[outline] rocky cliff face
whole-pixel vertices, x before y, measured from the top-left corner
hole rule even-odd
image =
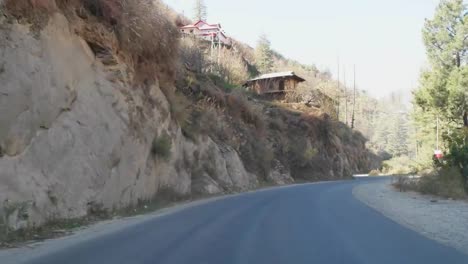
[[[138,89],[123,82],[115,82],[106,64],[96,56],[88,42],[72,32],[68,20],[57,12],[49,20],[47,25],[37,34],[32,32],[29,26],[0,20],[0,145],[1,149],[0,166],[0,197],[3,219],[13,228],[37,225],[50,219],[81,217],[98,205],[108,209],[125,207],[156,196],[160,190],[170,190],[181,196],[188,196],[192,194],[213,194],[228,191],[241,191],[256,187],[258,183],[257,177],[246,171],[237,152],[229,146],[217,144],[206,136],[196,144],[184,138],[180,129],[171,119],[168,102],[157,84]],[[162,134],[170,135],[170,158],[162,158],[151,153],[152,142]],[[271,179],[283,183],[293,181],[288,174],[274,172]],[[125,65],[117,64],[112,67],[125,72]]]
[[[216,114],[192,115],[191,125],[182,129],[174,115],[174,103],[168,94],[165,79],[174,80],[170,70],[158,71],[156,80],[137,79],[138,71],[146,72],[148,76],[157,75],[140,54],[133,60],[125,60],[129,56],[120,48],[116,35],[108,26],[117,15],[109,16],[111,22],[103,22],[78,8],[71,15],[64,11],[57,12],[59,6],[70,7],[68,0],[36,0],[29,6],[39,6],[48,12],[45,19],[42,11],[37,13],[32,21],[3,15],[0,8],[0,225],[15,229],[40,225],[50,220],[82,217],[97,210],[109,210],[125,208],[147,200],[158,199],[159,195],[168,192],[181,198],[197,195],[227,193],[253,189],[265,181],[275,184],[286,184],[294,182],[294,178],[308,180],[342,179],[350,176],[353,172],[368,170],[371,161],[362,139],[343,140],[350,128],[339,127],[328,121],[274,108],[268,104],[252,107],[234,95],[230,95],[211,89],[211,96],[190,99],[193,105],[206,102]],[[187,135],[189,129],[198,131],[195,140]],[[204,87],[198,87],[198,95],[204,94]],[[113,9],[106,9],[108,13],[117,12]]]

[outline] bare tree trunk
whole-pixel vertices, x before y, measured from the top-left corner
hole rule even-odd
[[[340,118],[340,87],[340,61],[338,56],[338,62],[337,81],[337,91],[338,95],[337,102],[337,119],[339,122]]]
[[[466,111],[464,111],[463,119],[464,125],[464,127],[468,127],[468,112]]]
[[[355,65],[353,69],[354,74],[354,78],[353,93],[353,104],[352,113],[351,128],[354,129],[355,125],[355,113],[356,95],[356,76]]]
[[[345,106],[345,124],[348,125],[348,98],[347,91],[346,74],[346,67],[344,70],[344,90]]]

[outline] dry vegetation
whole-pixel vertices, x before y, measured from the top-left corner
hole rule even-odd
[[[184,20],[159,0],[143,0],[139,1],[133,0],[6,0],[4,4],[9,13],[21,22],[28,23],[39,29],[46,25],[50,14],[57,11],[65,14],[77,33],[87,41],[109,51],[115,57],[133,67],[133,81],[138,84],[148,84],[153,83],[157,80],[164,85],[171,85],[175,75],[178,52],[177,48],[179,39],[178,30],[176,26],[177,21]]]
[[[382,168],[382,172],[387,175],[393,175],[410,174],[414,174],[418,171],[422,169],[422,166],[417,163],[406,156],[400,156],[402,157],[397,157],[383,162]]]
[[[266,181],[275,163],[281,162],[296,180],[324,180],[350,177],[352,173],[368,171],[372,166],[372,160],[376,157],[365,148],[366,139],[359,133],[332,119],[326,111],[318,111],[306,105],[298,111],[288,106],[263,101],[239,88],[243,81],[258,72],[254,65],[254,57],[252,48],[235,41],[233,47],[220,49],[220,58],[215,60],[210,56],[205,43],[189,38],[180,40],[176,25],[186,23],[186,19],[175,13],[158,0],[5,0],[5,5],[10,19],[16,19],[21,23],[28,23],[37,31],[44,27],[53,12],[61,12],[69,20],[71,28],[89,44],[91,49],[103,63],[119,63],[128,65],[128,79],[120,76],[119,80],[144,91],[146,98],[151,107],[157,107],[157,98],[150,98],[148,90],[157,83],[169,101],[171,117],[181,128],[186,137],[196,142],[202,137],[208,136],[221,145],[229,145],[238,152],[247,170],[260,176]],[[154,157],[166,159],[171,155],[172,141],[168,135],[157,135],[151,144],[151,151]],[[302,69],[317,78],[323,78],[309,69]],[[90,214],[99,214],[99,206]]]
[[[193,139],[205,133],[220,143],[229,144],[237,150],[249,171],[266,177],[277,160],[286,165],[296,179],[314,180],[345,176],[351,176],[353,172],[364,172],[371,168],[376,157],[365,149],[366,140],[359,132],[353,131],[343,124],[334,120],[322,109],[305,105],[304,103],[288,104],[264,101],[260,98],[238,87],[240,80],[247,78],[247,74],[255,71],[249,60],[254,58],[252,49],[239,43],[231,50],[223,50],[239,64],[243,61],[244,66],[237,67],[235,63],[225,64],[232,66],[220,71],[213,70],[210,74],[210,59],[208,53],[203,51],[203,44],[190,39],[184,39],[181,48],[181,65],[186,65],[178,70],[177,88],[188,98],[195,101],[190,120],[183,129],[185,135]],[[245,75],[238,80],[228,76],[238,76],[238,74]],[[348,158],[350,164],[346,163],[345,158]]]
[[[350,176],[355,171],[366,171],[370,165],[371,154],[365,148],[365,138],[359,133],[353,131],[343,124],[333,120],[326,114],[309,113],[290,109],[280,104],[265,102],[247,94],[240,89],[226,90],[217,87],[210,78],[192,73],[184,76],[192,76],[186,80],[181,80],[178,87],[187,97],[194,101],[191,118],[187,126],[183,128],[185,135],[194,138],[206,133],[216,141],[224,144],[228,144],[238,150],[248,170],[259,175],[267,176],[275,160],[287,165],[296,179],[315,180],[332,178],[334,173],[338,179],[342,175]],[[344,164],[344,155],[348,158],[351,164]],[[341,157],[336,157],[341,152]]]
[[[176,25],[186,23],[186,19],[175,13],[159,0],[32,0],[28,1],[6,0],[5,6],[16,19],[36,24],[37,17],[47,21],[48,14],[58,11],[65,14],[74,30],[88,42],[93,50],[103,57],[111,57],[110,61],[123,62],[130,66],[130,81],[136,86],[144,89],[157,82],[169,101],[172,118],[181,126],[184,135],[196,142],[201,135],[208,135],[223,144],[228,144],[238,150],[249,171],[267,176],[273,161],[278,160],[285,164],[289,164],[294,175],[301,178],[328,178],[333,169],[337,175],[348,175],[357,170],[365,171],[369,167],[371,154],[365,149],[365,138],[359,133],[353,131],[343,124],[332,120],[326,111],[317,111],[309,106],[299,111],[286,107],[263,102],[237,88],[249,77],[259,72],[255,69],[253,49],[235,40],[232,48],[219,48],[219,58],[212,57],[207,43],[190,38],[180,40]],[[277,68],[288,67],[307,77],[311,83],[328,78],[318,71],[278,57]],[[312,98],[309,102],[320,100],[319,105],[326,105],[319,91],[315,94],[307,92]],[[159,144],[157,139],[154,144],[155,155],[159,153]],[[344,164],[344,154],[352,164]],[[150,98],[150,102],[154,107],[155,101]]]
[[[143,73],[144,78],[150,78],[154,75],[155,69],[159,70],[159,78],[166,77],[170,80],[174,78],[176,62],[178,56],[176,47],[178,40],[178,30],[175,26],[173,21],[169,20],[167,14],[169,12],[160,1],[144,0],[140,1],[130,0],[115,0],[115,5],[121,7],[120,19],[117,19],[117,35],[122,49],[131,54],[134,62],[137,65],[136,72]]]
[[[245,81],[251,77],[250,68],[253,66],[244,58],[244,54],[235,46],[231,47],[221,47],[211,50],[210,43],[189,37],[186,37],[181,40],[180,50],[181,58],[179,65],[179,74],[185,76],[186,72],[180,70],[185,69],[195,72],[199,74],[209,74],[215,79],[213,80],[219,82],[215,83],[223,88],[231,88],[240,87]]]
[[[243,58],[236,52],[231,49],[224,48],[220,50],[219,57],[219,61],[215,65],[216,72],[221,76],[224,76],[224,80],[229,83],[237,85],[241,85],[244,81],[249,79],[249,75],[248,68]]]
[[[424,194],[440,196],[444,198],[463,199],[467,197],[464,178],[458,169],[454,168],[440,168],[435,171],[424,173],[420,179],[414,179],[404,175],[400,176],[396,176],[393,185],[401,191],[416,191]]]

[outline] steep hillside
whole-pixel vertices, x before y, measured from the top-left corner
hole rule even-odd
[[[238,90],[227,91],[217,86],[216,79],[188,67],[181,53],[188,51],[179,45],[176,24],[179,18],[159,2],[107,0],[95,1],[61,0],[7,0],[0,3],[0,107],[2,114],[0,118],[0,224],[6,230],[34,227],[56,219],[79,218],[89,214],[134,206],[143,201],[160,199],[163,194],[186,198],[198,195],[250,190],[266,182],[277,184],[290,183],[297,179],[312,180],[349,178],[353,172],[366,172],[379,165],[365,146],[365,138],[325,115],[318,116],[288,109],[250,97]]]

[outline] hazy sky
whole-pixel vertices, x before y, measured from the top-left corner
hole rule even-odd
[[[425,18],[432,18],[439,0],[289,0],[285,1],[267,0],[205,0],[208,10],[208,23],[221,23],[227,34],[254,47],[260,34],[267,34],[272,44],[272,48],[286,56],[306,64],[314,64],[323,69],[329,69],[336,77],[338,56],[343,67],[346,67],[348,84],[352,84],[352,66],[356,64],[358,86],[376,96],[384,96],[393,91],[403,91],[407,93],[417,86],[420,69],[426,63],[421,31]],[[163,0],[168,4],[188,17],[192,17],[194,0]]]

